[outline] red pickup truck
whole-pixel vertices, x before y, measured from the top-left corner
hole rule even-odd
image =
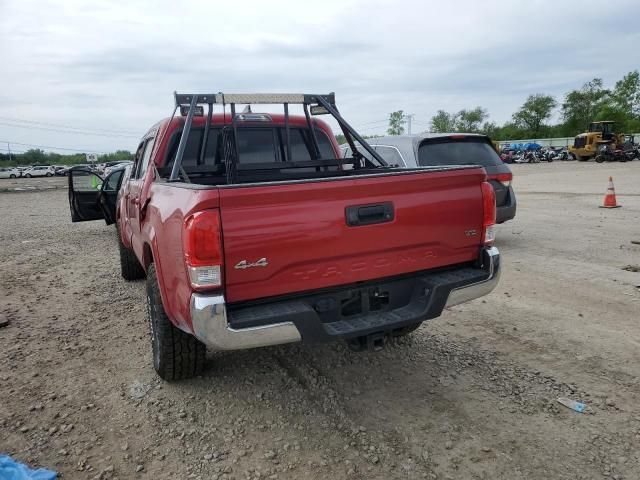
[[[155,124],[141,140],[132,167],[112,173],[118,177],[102,179],[87,169],[72,169],[69,175],[69,197],[73,221],[104,219],[116,225],[123,277],[128,280],[146,278],[154,369],[167,381],[190,377],[202,370],[206,349],[233,350],[295,342],[313,343],[344,339],[355,349],[379,349],[389,337],[407,334],[428,319],[439,316],[444,308],[485,295],[496,286],[500,270],[499,251],[492,245],[496,210],[494,193],[481,166],[458,166],[405,168],[387,164],[337,111],[334,95],[280,94],[176,94],[174,115]],[[343,159],[330,127],[315,115],[332,114],[351,146],[352,156]],[[283,114],[236,112],[236,105],[283,104]],[[289,114],[289,107],[302,108],[304,115]],[[222,105],[222,113],[212,113]]]

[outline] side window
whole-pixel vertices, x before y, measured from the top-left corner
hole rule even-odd
[[[182,166],[187,167],[197,166],[199,161],[199,157],[202,146],[203,129],[191,129],[183,155]],[[212,127],[209,132],[203,165],[215,165],[221,163],[221,128],[216,128]],[[165,167],[170,167],[175,160],[182,131],[177,131],[173,136]]]
[[[132,178],[135,178],[135,172],[137,172],[140,167],[140,165],[142,158],[144,150],[145,143],[141,142],[138,147],[134,156],[133,162],[134,160],[133,171]]]
[[[111,174],[105,179],[105,183],[102,190],[112,192],[117,191],[119,186],[119,182],[123,174],[124,170],[117,170]]]
[[[390,165],[397,165],[404,166],[403,159],[398,151],[395,147],[387,146],[382,146],[380,145],[375,147],[376,152]]]
[[[95,193],[101,189],[102,185],[102,180],[92,172],[82,169],[72,171],[72,188],[74,192],[91,192]]]
[[[144,177],[149,165],[149,161],[153,147],[155,139],[151,138],[146,141],[144,148],[144,152],[142,153],[142,157],[137,165],[135,178],[139,179]]]

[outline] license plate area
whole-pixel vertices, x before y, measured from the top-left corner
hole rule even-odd
[[[307,299],[306,303],[313,308],[323,322],[328,323],[343,319],[348,319],[373,313],[379,313],[403,307],[410,302],[415,286],[415,279],[400,279],[383,284],[363,286],[362,288],[353,288],[333,293],[320,294]]]

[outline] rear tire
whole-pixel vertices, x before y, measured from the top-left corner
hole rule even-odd
[[[53,174],[49,172],[45,175],[48,177],[54,176],[53,175]]]
[[[138,280],[145,277],[145,272],[143,268],[140,264],[133,251],[133,250],[126,248],[123,243],[121,238],[119,229],[116,227],[116,231],[118,242],[121,270],[121,274],[124,279],[128,281]]]
[[[603,163],[605,160],[604,156],[600,155],[598,155],[595,157],[595,161],[598,163]]]
[[[16,175],[15,174],[11,174],[10,177],[11,179],[15,179],[16,177]]]
[[[204,367],[206,349],[205,345],[191,335],[184,332],[173,325],[165,313],[162,302],[154,264],[150,264],[147,279],[147,300],[151,337],[154,369],[161,378],[167,381],[180,380],[193,377],[201,373]]]
[[[31,174],[28,174],[28,173],[24,176],[27,178],[31,178]]]

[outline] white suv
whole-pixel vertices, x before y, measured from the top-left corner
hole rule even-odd
[[[55,175],[55,171],[54,167],[50,166],[32,166],[23,172],[23,176],[28,178],[40,176],[45,176],[50,177]]]
[[[9,167],[7,168],[0,168],[0,178],[15,178],[20,177],[20,172],[17,168]]]

